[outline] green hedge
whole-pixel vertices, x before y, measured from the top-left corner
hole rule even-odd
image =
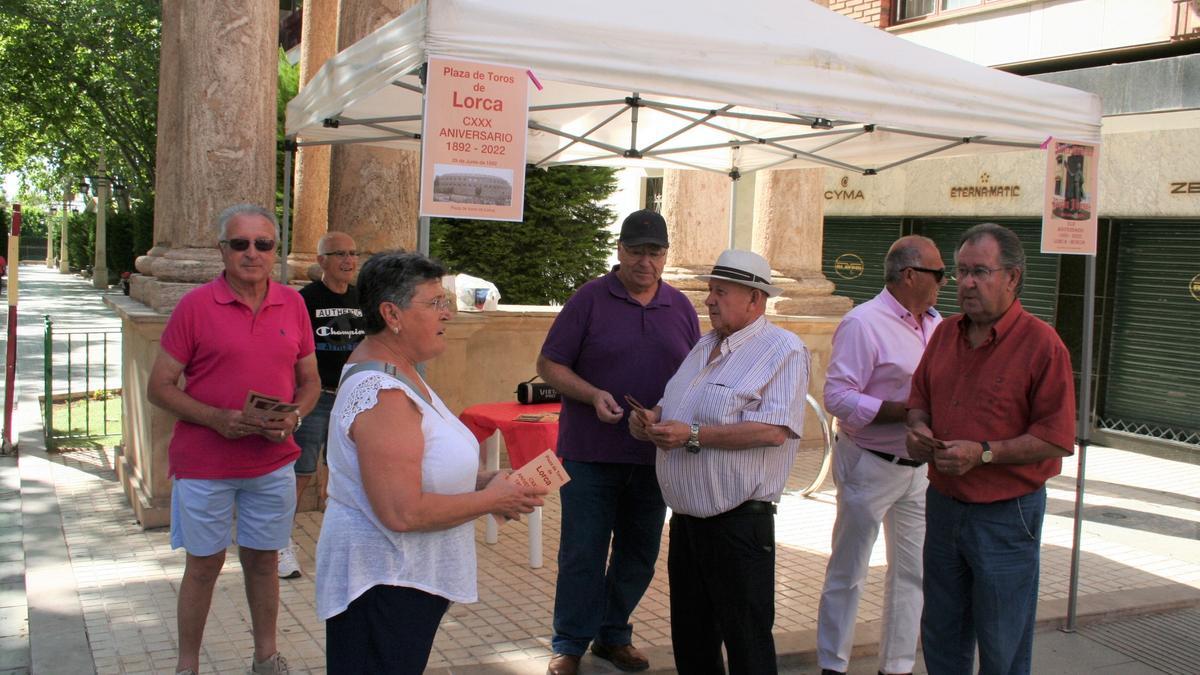
[[[153,202],[138,202],[129,213],[119,213],[109,209],[106,220],[106,257],[109,273],[109,283],[116,283],[122,272],[134,272],[133,262],[137,256],[145,254],[153,245]],[[69,217],[68,240],[68,268],[74,271],[91,270],[94,264],[95,250],[95,213],[72,213]],[[57,248],[61,231],[62,217],[58,215],[49,221]]]

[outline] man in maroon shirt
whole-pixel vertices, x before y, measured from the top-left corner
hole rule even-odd
[[[964,232],[955,256],[961,314],[945,320],[936,331],[914,375],[908,413],[907,450],[914,460],[930,462],[924,555],[924,609],[921,632],[925,662],[930,674],[971,672],[977,642],[981,674],[1029,674],[1038,590],[1041,530],[1046,502],[1045,481],[1061,472],[1061,458],[1073,453],[1075,414],[1073,380],[1069,354],[1054,329],[1025,311],[1017,298],[1023,285],[1025,260],[1019,239],[1009,229],[987,222]]]

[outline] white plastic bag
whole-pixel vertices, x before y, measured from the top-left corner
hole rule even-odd
[[[465,274],[457,274],[454,279],[455,294],[459,311],[475,311],[496,310],[501,296],[495,285],[491,282]]]

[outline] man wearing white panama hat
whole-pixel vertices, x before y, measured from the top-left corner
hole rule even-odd
[[[652,441],[658,447],[656,472],[666,504],[672,509],[668,563],[673,651],[679,673],[725,672],[720,646],[724,643],[731,673],[775,673],[776,661],[772,632],[774,613],[774,513],[798,448],[810,367],[809,351],[797,336],[766,321],[766,300],[781,293],[772,283],[768,261],[753,252],[731,249],[722,253],[710,274],[698,276],[708,282],[709,294],[705,301],[713,328],[694,347],[670,381],[658,406],[631,415],[630,428],[635,437]]]

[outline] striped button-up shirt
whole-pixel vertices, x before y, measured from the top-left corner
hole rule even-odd
[[[798,448],[802,427],[810,364],[808,349],[797,336],[760,318],[723,341],[712,331],[701,338],[667,385],[662,402],[661,419],[705,426],[755,422],[787,427],[789,437],[781,446],[732,449],[704,446],[695,454],[681,448],[659,449],[655,466],[665,502],[677,513],[699,517],[715,516],[750,500],[778,502]],[[719,340],[719,355],[709,363],[709,357]]]

